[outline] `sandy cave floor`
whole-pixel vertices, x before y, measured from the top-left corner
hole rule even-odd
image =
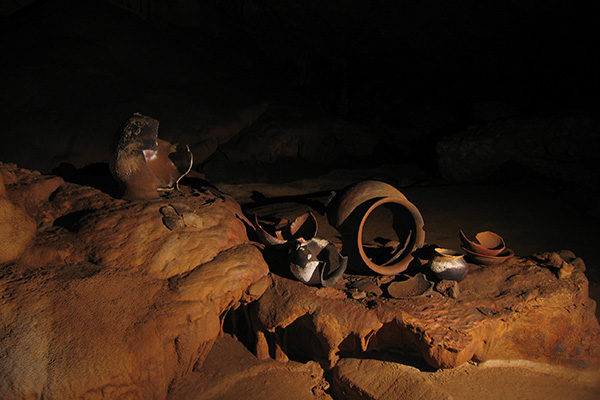
[[[418,207],[425,221],[426,243],[459,249],[458,229],[463,229],[469,236],[486,229],[502,234],[508,246],[520,257],[538,252],[568,249],[584,259],[590,284],[590,297],[598,301],[600,297],[600,256],[597,251],[597,218],[581,213],[577,203],[570,195],[569,188],[534,179],[489,185],[449,185],[433,180],[422,181],[407,179],[400,170],[387,171],[385,176],[395,178],[405,196]],[[269,360],[259,360],[231,335],[224,333],[217,341],[203,366],[189,376],[168,399],[330,399],[328,377],[313,361],[305,364],[292,361],[285,363]],[[594,399],[600,399],[600,375],[597,370],[583,372],[542,364],[514,360],[510,361],[493,361],[477,365],[468,363],[452,370],[422,371],[435,385],[456,399]],[[244,207],[247,213],[290,218],[325,202],[328,190],[339,188],[350,182],[373,175],[373,171],[338,171],[314,180],[305,180],[280,184],[216,184],[220,189],[233,195]],[[333,237],[337,234],[317,211],[320,226],[319,237]]]

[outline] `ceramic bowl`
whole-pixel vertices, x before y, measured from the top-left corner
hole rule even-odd
[[[499,254],[505,250],[506,246],[502,237],[494,232],[488,231],[480,232],[476,234],[475,238],[478,242],[471,241],[468,239],[462,230],[460,230],[459,235],[464,247],[472,252],[487,256],[494,256]]]
[[[506,249],[502,252],[494,256],[491,256],[477,253],[470,250],[463,246],[460,247],[465,251],[467,258],[477,264],[490,265],[495,265],[500,264],[504,262],[510,258],[514,256],[514,252],[510,249]]]

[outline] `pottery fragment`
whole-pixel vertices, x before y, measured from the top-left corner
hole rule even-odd
[[[495,233],[490,231],[485,231],[477,233],[475,237],[477,241],[470,241],[466,236],[462,230],[460,230],[459,234],[461,241],[465,247],[475,253],[487,256],[495,256],[504,251],[506,246],[502,237]]]
[[[461,248],[466,253],[466,257],[475,263],[485,265],[494,265],[502,263],[514,256],[514,252],[510,249],[507,248],[503,238],[499,235],[490,231],[484,231],[476,234],[476,242],[469,240],[463,231],[459,229],[459,236],[462,243]]]
[[[284,246],[298,239],[310,240],[311,238],[315,237],[318,231],[318,224],[314,215],[310,212],[306,212],[292,221],[283,221],[275,226],[264,227],[259,223],[258,216],[255,214],[255,221],[254,225],[259,238],[266,246]]]
[[[324,239],[317,238],[313,238],[307,241],[302,239],[296,242],[296,244],[290,252],[290,269],[293,275],[302,282],[309,285],[320,285],[324,287],[328,287],[332,286],[341,279],[346,269],[347,263],[347,257],[341,256],[335,245]]]
[[[431,291],[433,284],[421,273],[417,273],[415,276],[403,281],[394,281],[388,286],[387,290],[391,297],[396,298],[400,298],[415,297],[423,295]]]

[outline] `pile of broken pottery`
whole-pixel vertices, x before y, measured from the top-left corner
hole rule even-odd
[[[372,244],[366,241],[363,229],[371,212],[386,201],[386,193],[396,193],[384,182],[364,182],[350,186],[350,192],[359,187],[361,191],[352,193],[350,211],[354,221],[350,229],[335,223],[339,208],[334,197],[327,209],[327,220],[339,230],[341,242],[328,238],[342,249],[342,257],[348,257],[349,270],[334,283],[318,285],[319,281],[308,282],[286,275],[281,257],[271,264],[274,283],[259,300],[240,311],[234,312],[234,318],[244,319],[235,326],[250,326],[251,333],[238,332],[252,342],[258,356],[265,357],[318,360],[324,368],[333,368],[342,357],[364,358],[376,354],[398,354],[400,363],[407,356],[420,358],[434,368],[452,368],[469,361],[479,362],[492,359],[524,359],[583,369],[600,367],[600,327],[595,316],[595,302],[589,298],[584,262],[570,251],[542,253],[527,257],[516,257],[498,234],[488,231],[478,233],[473,242],[460,230],[465,254],[424,244],[423,221],[417,211],[406,210],[407,199],[402,199],[403,228],[396,225],[393,211],[385,222],[395,226],[396,233],[402,231],[400,245],[385,247],[390,241],[377,238],[379,249],[402,249],[393,251],[385,250],[387,260],[371,253]],[[343,194],[338,203],[345,204]]]

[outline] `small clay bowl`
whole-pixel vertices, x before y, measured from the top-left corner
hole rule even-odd
[[[486,256],[495,256],[503,252],[506,247],[505,243],[502,237],[494,232],[486,231],[477,233],[475,237],[477,242],[470,241],[461,229],[459,233],[460,238],[465,248],[475,253]]]
[[[490,265],[495,265],[500,264],[504,262],[510,258],[514,256],[514,252],[510,249],[506,249],[502,252],[494,256],[485,255],[474,252],[470,250],[463,246],[460,247],[465,251],[467,258],[477,264]]]

